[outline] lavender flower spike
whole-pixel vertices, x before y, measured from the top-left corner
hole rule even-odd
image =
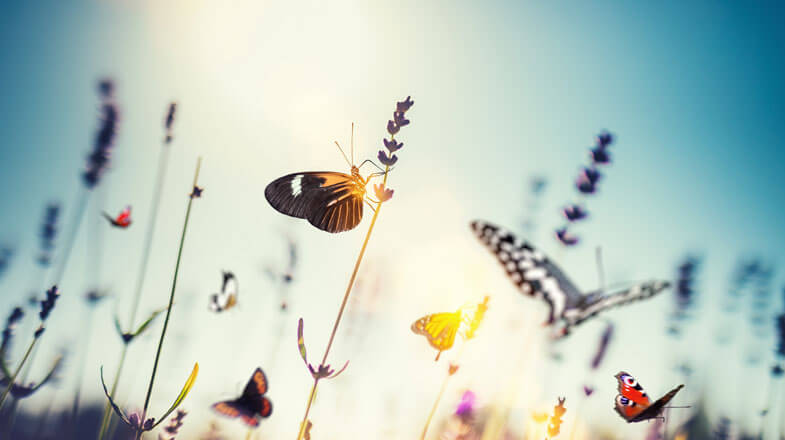
[[[379,161],[383,164],[387,166],[392,166],[396,163],[398,159],[396,155],[392,154],[388,157],[385,151],[383,150],[379,150],[378,157]]]
[[[411,96],[407,96],[405,100],[401,102],[397,102],[396,107],[396,112],[403,113],[407,111],[413,106],[414,102],[414,101],[411,100]]]
[[[403,143],[399,143],[396,139],[388,140],[385,137],[383,140],[384,145],[390,153],[394,153],[402,148],[404,144]]]

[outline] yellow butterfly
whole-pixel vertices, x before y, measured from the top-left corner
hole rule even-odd
[[[462,330],[464,339],[472,339],[487,309],[488,297],[486,296],[483,303],[463,306],[455,312],[436,313],[425,316],[414,322],[411,327],[412,331],[416,334],[420,334],[426,337],[430,345],[438,351],[435,361],[439,360],[441,352],[449,349],[453,346],[457,333]]]

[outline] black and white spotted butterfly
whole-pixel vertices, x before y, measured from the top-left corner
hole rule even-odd
[[[505,269],[509,277],[523,294],[544,299],[549,306],[550,312],[546,325],[552,325],[561,320],[564,327],[557,333],[557,337],[565,336],[571,328],[609,308],[627,303],[652,297],[671,285],[668,281],[655,280],[644,282],[623,290],[607,294],[602,289],[585,294],[552,262],[541,252],[528,243],[518,239],[511,233],[491,224],[481,221],[473,221],[470,226],[477,236],[494,254]]]
[[[239,291],[239,285],[235,276],[231,271],[222,271],[222,283],[220,292],[210,296],[208,307],[212,312],[220,313],[233,307],[237,304]]]

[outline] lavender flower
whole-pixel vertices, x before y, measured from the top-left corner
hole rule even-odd
[[[174,123],[177,104],[176,102],[172,102],[169,106],[166,118],[164,124],[166,134],[165,137],[165,144],[171,143],[173,136],[172,132],[173,128],[173,123]]]
[[[562,209],[564,217],[570,222],[578,221],[584,219],[588,216],[588,212],[580,205],[575,204],[571,204]]]
[[[186,411],[178,409],[176,413],[170,420],[168,425],[164,429],[165,434],[159,434],[159,440],[174,440],[179,431],[183,424],[183,420],[187,413]]]
[[[389,189],[385,188],[384,184],[375,184],[374,186],[375,194],[379,202],[384,202],[390,200],[393,196],[394,190]]]
[[[399,142],[394,139],[388,141],[385,137],[383,140],[384,145],[390,153],[394,153],[402,148],[404,144]]]
[[[83,179],[85,184],[88,189],[93,189],[100,181],[100,179],[108,167],[119,121],[119,110],[113,98],[113,94],[114,84],[109,80],[103,80],[99,86],[103,102],[101,106],[101,111],[100,126],[94,142],[93,149],[89,155],[85,172],[83,174]]]
[[[699,265],[700,261],[697,257],[689,256],[679,265],[675,292],[676,298],[676,310],[674,314],[677,319],[681,319],[685,318],[694,301],[694,291],[695,273]]]
[[[404,113],[406,112],[413,106],[414,102],[412,101],[410,96],[407,96],[407,97],[404,101],[396,103],[396,112],[400,113]]]
[[[614,139],[614,135],[607,131],[603,130],[602,132],[595,137],[595,145],[599,148],[605,149],[613,143]]]
[[[608,323],[600,339],[600,342],[591,363],[591,368],[595,370],[599,367],[606,354],[609,344],[613,336],[614,331],[614,327],[612,323]]]
[[[37,260],[40,265],[47,266],[51,263],[52,253],[54,249],[57,236],[60,211],[60,207],[59,203],[51,203],[46,206],[44,216],[44,220],[41,227],[40,240],[41,252]]]
[[[779,315],[776,320],[777,324],[777,337],[778,343],[776,352],[779,357],[785,358],[785,313]]]
[[[323,379],[333,379],[345,371],[348,366],[349,361],[347,361],[343,367],[336,373],[334,369],[329,365],[321,364],[317,367],[315,367],[311,364],[307,362],[307,354],[303,334],[303,329],[304,323],[302,318],[300,318],[298,324],[298,348],[302,358],[313,378],[317,381]]]
[[[41,303],[41,309],[39,314],[41,321],[45,321],[53,309],[56,301],[59,296],[58,287],[55,285],[46,291],[46,297]]]
[[[588,397],[592,395],[594,391],[594,388],[586,385],[584,385],[583,388],[584,393],[586,397]]]
[[[578,191],[584,194],[591,194],[595,193],[597,188],[596,184],[600,180],[601,174],[597,169],[593,168],[584,168],[577,178],[575,184]]]
[[[395,154],[391,154],[389,157],[387,154],[384,150],[379,150],[378,154],[378,158],[381,163],[389,167],[393,166],[396,162],[397,162],[398,158]]]
[[[610,154],[607,150],[603,148],[598,147],[590,150],[590,157],[593,163],[597,165],[605,165],[611,162]]]
[[[556,237],[563,245],[568,246],[572,246],[576,245],[579,241],[578,237],[569,233],[566,227],[556,229]]]
[[[467,390],[462,395],[454,414],[459,417],[463,418],[467,418],[471,416],[474,412],[476,403],[476,396],[474,392]]]
[[[8,266],[11,258],[13,254],[13,249],[6,247],[0,248],[0,276],[4,273]]]
[[[0,357],[6,352],[11,340],[14,331],[18,324],[24,316],[24,310],[20,307],[15,307],[7,319],[6,324],[2,332],[2,341],[0,344]]]

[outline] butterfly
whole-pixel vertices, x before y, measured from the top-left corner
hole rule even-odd
[[[220,293],[217,293],[210,296],[209,309],[214,312],[222,312],[236,305],[238,300],[239,288],[236,277],[232,272],[224,271],[222,274],[223,280]]]
[[[615,376],[618,381],[618,394],[615,399],[615,409],[617,413],[629,423],[659,418],[664,408],[685,385],[680,385],[675,388],[653,403],[635,378],[626,372],[620,372]]]
[[[256,368],[251,378],[248,382],[241,396],[236,399],[218,402],[212,405],[213,409],[222,415],[233,418],[240,417],[245,424],[251,427],[258,427],[261,418],[266,418],[270,416],[273,408],[272,403],[268,398],[264,396],[268,389],[268,382],[266,376],[261,368]]]
[[[104,212],[102,214],[110,223],[113,227],[126,228],[131,225],[131,216],[130,218],[131,210],[131,206],[126,206],[126,208],[119,214],[115,218],[111,217],[108,213]]]
[[[435,361],[438,361],[442,352],[450,349],[453,345],[456,336],[463,325],[464,335],[467,339],[473,336],[474,329],[472,324],[477,318],[481,319],[487,307],[488,296],[484,302],[480,304],[463,306],[455,312],[450,312],[438,313],[427,315],[417,320],[411,325],[411,329],[415,334],[419,334],[426,337],[430,345],[438,351]]]
[[[484,245],[488,247],[505,269],[510,279],[523,294],[544,299],[550,309],[546,325],[551,325],[561,320],[564,326],[556,336],[562,337],[568,334],[570,328],[583,322],[608,308],[651,297],[669,287],[670,283],[666,281],[653,280],[638,284],[626,289],[607,294],[600,290],[584,294],[562,271],[541,252],[528,243],[518,239],[511,233],[489,223],[481,221],[473,221],[470,226]]]

